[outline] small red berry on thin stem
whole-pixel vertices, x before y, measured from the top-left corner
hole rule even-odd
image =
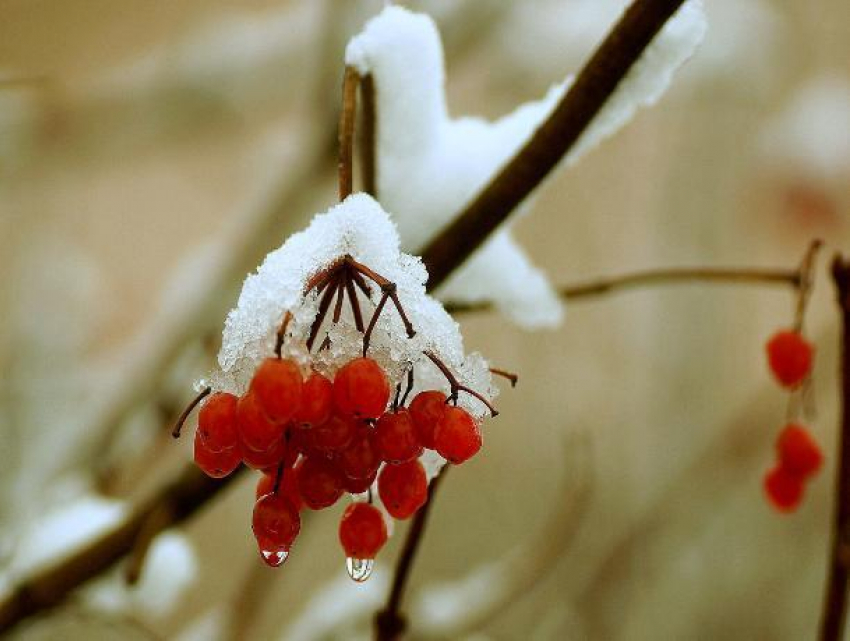
[[[479,427],[470,414],[460,407],[447,407],[434,430],[434,446],[437,452],[453,464],[461,464],[476,454],[482,446],[482,435]]]
[[[319,456],[309,455],[303,459],[297,476],[299,492],[306,506],[314,510],[319,510],[331,506],[339,499],[343,492],[343,479],[342,475],[331,461]]]
[[[239,443],[239,436],[236,417],[238,398],[232,394],[221,392],[211,395],[201,408],[198,417],[198,431],[207,449],[216,452],[237,447]]]
[[[782,465],[779,464],[766,473],[764,480],[764,488],[770,503],[778,512],[789,513],[794,511],[799,507],[804,491],[804,481],[802,477],[792,472]]]
[[[333,414],[327,422],[316,426],[306,431],[309,443],[314,449],[327,454],[337,453],[342,451],[348,447],[357,433],[359,425],[354,417]]]
[[[330,418],[333,408],[333,384],[328,378],[317,372],[312,372],[303,385],[300,405],[294,416],[295,423],[307,428],[323,424]]]
[[[397,519],[406,519],[413,515],[427,500],[427,478],[424,469],[418,458],[398,465],[390,464],[385,465],[378,476],[378,490],[380,498],[390,515]]]
[[[283,424],[273,422],[266,413],[258,397],[252,390],[238,400],[237,407],[237,421],[239,436],[244,449],[256,452],[267,452],[283,439],[285,429]]]
[[[303,383],[300,370],[294,362],[287,359],[267,358],[258,367],[251,382],[251,389],[269,419],[277,423],[285,423],[289,421],[298,409],[300,403]]]
[[[263,496],[256,502],[253,513],[252,528],[263,558],[268,565],[276,566],[285,561],[292,546],[300,531],[301,522],[298,511],[289,500],[282,496],[272,493]]]
[[[339,468],[348,479],[366,479],[375,475],[382,461],[381,457],[375,442],[375,430],[364,426],[360,428],[352,441],[346,449],[339,454],[337,461]]]
[[[382,512],[369,503],[356,502],[347,507],[341,519],[339,529],[339,536],[340,542],[347,557],[360,560],[373,559],[385,544],[387,540],[387,529]]]
[[[777,440],[777,453],[782,466],[791,472],[804,478],[808,477],[816,473],[821,467],[823,463],[823,455],[821,449],[808,430],[801,425],[792,423],[787,425],[780,433]]]
[[[422,391],[415,396],[409,408],[420,442],[427,448],[434,449],[434,433],[436,426],[446,409],[447,396],[438,390]]]
[[[809,375],[812,365],[814,351],[812,345],[796,331],[785,330],[775,333],[767,343],[766,348],[770,368],[779,383],[788,388],[796,388]]]
[[[406,409],[402,408],[394,412],[387,412],[378,419],[375,430],[375,442],[382,459],[391,463],[401,463],[420,456],[423,450],[422,444],[419,439],[410,412]]]
[[[199,468],[206,474],[213,478],[222,478],[230,474],[238,467],[241,462],[241,455],[240,448],[236,447],[215,452],[208,448],[201,437],[199,431],[196,431],[194,441],[194,459]]]
[[[376,418],[382,414],[386,408],[390,395],[390,390],[386,375],[377,362],[370,358],[360,357],[349,362],[338,371],[335,377],[333,387],[335,407],[342,413],[360,418]]]

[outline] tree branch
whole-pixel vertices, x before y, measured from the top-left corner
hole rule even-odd
[[[580,300],[645,286],[701,282],[731,284],[766,285],[773,284],[790,286],[799,289],[801,282],[801,272],[797,270],[789,270],[781,269],[769,270],[742,268],[660,268],[634,272],[567,285],[560,288],[559,292],[561,297],[567,300]],[[489,302],[466,303],[457,301],[446,301],[444,306],[451,314],[481,312],[491,310],[494,306]]]
[[[850,394],[850,262],[839,254],[833,258],[832,271],[842,323],[842,334],[840,366],[841,382],[840,402],[841,406],[841,423],[839,435],[839,456],[835,481],[835,503],[832,530],[832,540],[827,583],[819,638],[823,641],[837,641],[842,638],[845,625],[848,577],[850,573],[850,410],[847,405]]]
[[[48,567],[19,584],[10,595],[0,601],[0,632],[6,631],[24,618],[60,603],[68,593],[89,579],[110,568],[113,564],[133,550],[145,526],[167,514],[167,520],[159,523],[160,529],[183,522],[221,491],[239,475],[235,474],[225,479],[216,481],[207,477],[193,465],[188,465],[181,474],[133,512],[126,520],[100,535],[84,547],[58,563]]]
[[[635,0],[595,52],[550,116],[540,126],[531,138],[451,224],[433,239],[422,252],[422,258],[428,270],[430,288],[437,288],[456,267],[463,263],[542,181],[572,147],[661,28],[685,0]]]

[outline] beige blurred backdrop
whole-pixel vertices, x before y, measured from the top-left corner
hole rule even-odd
[[[806,327],[817,345],[814,432],[827,451],[827,462],[797,515],[780,518],[764,502],[760,483],[785,413],[786,396],[769,378],[763,359],[763,341],[792,318],[793,293],[777,286],[677,285],[570,303],[561,329],[528,333],[493,315],[460,318],[468,345],[522,376],[517,390],[502,389],[499,418],[487,426],[484,455],[452,472],[442,489],[415,569],[408,603],[432,582],[454,580],[532,536],[582,482],[571,472],[582,466],[590,489],[586,508],[574,515],[576,531],[528,593],[482,627],[483,639],[812,639],[823,591],[835,454],[837,317],[825,256],[849,249],[850,166],[823,167],[797,148],[819,143],[780,133],[795,126],[793,102],[825,77],[850,84],[850,7],[845,0],[705,0],[711,23],[707,41],[657,107],[641,112],[625,130],[543,187],[530,215],[517,222],[517,235],[556,283],[656,266],[795,266],[812,236],[827,242]],[[3,373],[0,521],[8,539],[18,518],[30,518],[65,467],[109,468],[108,492],[137,496],[190,459],[190,438],[176,444],[159,436],[205,370],[225,311],[235,300],[237,282],[224,287],[195,332],[208,342],[186,341],[178,365],[157,390],[171,399],[164,409],[139,403],[132,419],[108,427],[121,435],[105,450],[87,423],[167,328],[247,223],[268,216],[270,230],[249,250],[243,272],[336,197],[331,146],[344,42],[382,3],[376,1],[192,0],[0,0],[0,369]],[[340,507],[310,516],[296,553],[280,571],[260,567],[248,529],[253,482],[245,480],[186,527],[197,547],[201,575],[168,616],[133,615],[132,627],[143,638],[177,638],[211,610],[220,610],[210,625],[227,638],[279,639],[324,583],[345,572],[335,536]],[[578,68],[598,35],[617,17],[616,3],[587,12],[587,2],[469,0],[402,3],[434,14],[445,33],[451,113],[498,116]],[[376,574],[386,579],[406,528],[401,526],[380,559]],[[32,638],[94,638],[94,632],[58,633],[49,623]],[[115,620],[102,638],[131,638],[128,621]],[[836,122],[811,124],[849,135],[839,108]],[[29,454],[37,435],[42,458]]]

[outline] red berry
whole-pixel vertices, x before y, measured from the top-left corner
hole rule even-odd
[[[781,512],[792,512],[796,510],[802,499],[804,489],[803,478],[779,464],[768,472],[764,479],[764,487],[769,501],[774,508]]]
[[[295,509],[300,511],[303,507],[303,502],[297,488],[297,468],[291,468],[284,470],[278,494],[289,500]],[[262,473],[258,481],[255,496],[258,499],[272,492],[277,473],[276,469]]]
[[[256,503],[253,512],[252,524],[254,535],[261,550],[264,554],[285,551],[289,550],[300,532],[300,517],[297,509],[292,505],[290,501],[281,495],[267,494],[259,499]]]
[[[304,383],[302,389],[300,405],[294,416],[294,421],[303,427],[307,428],[323,424],[330,418],[333,407],[333,383],[327,378],[317,372],[313,372]]]
[[[200,435],[200,431],[198,429],[195,434],[194,443],[194,459],[199,468],[212,478],[221,478],[227,476],[237,468],[241,461],[241,453],[238,447],[228,449],[217,452],[209,450]]]
[[[219,452],[236,447],[239,443],[239,439],[236,420],[237,402],[237,397],[228,393],[221,392],[211,395],[200,410],[198,418],[198,432],[206,448],[213,452]]]
[[[375,431],[367,427],[361,427],[352,442],[339,456],[337,460],[339,468],[348,479],[366,479],[370,477],[374,478],[382,461],[374,440]]]
[[[456,407],[447,407],[435,430],[435,448],[439,454],[454,464],[459,464],[469,459],[479,451],[482,445],[482,437],[480,429],[472,417],[464,409]]]
[[[434,431],[446,408],[446,395],[439,391],[433,390],[419,393],[412,401],[409,409],[420,441],[425,448],[434,449]]]
[[[357,479],[345,477],[343,481],[345,491],[351,494],[361,494],[367,492],[374,483],[377,477],[377,470],[367,477],[362,479]]]
[[[819,446],[810,433],[805,427],[793,423],[787,425],[779,434],[776,445],[779,458],[782,466],[792,473],[803,477],[807,477],[817,472],[823,464],[823,455]]]
[[[409,411],[401,407],[398,411],[385,413],[378,419],[375,431],[375,442],[383,460],[392,463],[400,463],[416,458],[422,454],[423,448],[420,442]]]
[[[285,441],[282,439],[273,444],[270,448],[264,451],[256,451],[246,447],[241,448],[242,461],[248,466],[257,470],[265,470],[268,468],[275,468],[283,461],[287,453],[287,446]]]
[[[327,453],[339,452],[346,448],[352,441],[358,431],[358,423],[351,417],[334,414],[329,420],[308,430],[308,434],[310,445],[320,452]]]
[[[390,515],[397,519],[406,519],[416,512],[427,501],[427,481],[424,469],[418,458],[398,465],[388,464],[383,467],[378,478],[378,489],[380,497]]]
[[[259,499],[263,496],[272,492],[276,474],[276,470],[268,470],[270,471],[265,471],[260,475],[255,492],[255,499]]]
[[[249,392],[239,399],[237,406],[237,422],[241,441],[244,448],[260,452],[266,452],[283,439],[284,431],[284,425],[272,422],[264,411],[255,393]]]
[[[813,346],[796,331],[781,331],[773,335],[766,345],[769,364],[772,371],[777,380],[784,386],[790,388],[796,387],[807,377],[811,370],[813,358]]]
[[[251,388],[268,417],[276,423],[286,423],[292,418],[299,407],[303,385],[300,370],[294,362],[288,359],[267,358],[261,364],[255,373],[251,383]]]
[[[388,537],[386,524],[382,513],[375,506],[365,503],[352,503],[346,509],[342,517],[339,528],[339,538],[344,551],[347,557],[357,559],[373,559],[385,544]]]
[[[384,372],[378,364],[371,358],[361,357],[353,360],[345,365],[337,372],[333,385],[334,401],[338,410],[345,414],[363,418],[376,418],[384,412],[390,396],[390,389],[388,381]]]
[[[299,492],[306,506],[314,510],[319,510],[331,506],[339,499],[343,492],[343,479],[341,474],[330,460],[317,456],[307,456],[302,461],[297,476]]]

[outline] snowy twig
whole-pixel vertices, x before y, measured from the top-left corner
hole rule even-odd
[[[758,285],[777,284],[800,288],[802,271],[782,269],[768,270],[741,268],[662,268],[635,272],[563,286],[559,291],[562,298],[569,300],[580,300],[645,286],[698,282]],[[449,301],[443,305],[452,314],[488,311],[494,308],[490,302],[468,303]]]
[[[449,226],[429,242],[421,255],[429,274],[428,289],[433,290],[438,286],[482,244],[513,211],[546,177],[577,140],[660,29],[685,0],[635,0],[596,51],[550,116],[523,147]],[[428,512],[435,499],[439,476],[432,484],[428,503],[415,516],[396,570],[393,589],[386,606],[376,617],[376,627],[379,639],[395,639],[404,629],[404,619],[400,613],[400,601],[413,558],[422,536]]]
[[[189,517],[227,486],[238,474],[217,481],[209,478],[192,465],[187,467],[174,481],[166,485],[138,508],[123,522],[105,532],[65,559],[24,580],[0,601],[0,632],[4,632],[26,617],[54,606],[61,602],[69,592],[91,578],[106,570],[131,551],[138,540],[140,533],[156,511],[167,509],[169,514],[168,523],[161,523],[162,527],[178,524]]]
[[[465,261],[508,217],[516,208],[547,176],[571,148],[660,29],[685,0],[635,0],[593,55],[550,116],[544,121],[531,138],[451,224],[429,242],[421,254],[429,273],[429,285],[432,289],[443,283],[455,267]]]
[[[848,579],[850,575],[850,409],[847,404],[850,397],[850,261],[840,255],[835,255],[832,265],[832,274],[842,321],[841,366],[841,422],[838,451],[839,455],[835,483],[835,502],[832,532],[832,540],[827,583],[819,638],[824,641],[836,641],[843,638],[846,615]]]
[[[416,608],[418,616],[414,625],[416,638],[463,638],[488,624],[502,612],[530,593],[555,566],[577,532],[584,511],[588,505],[591,487],[590,457],[588,437],[583,433],[572,436],[565,444],[565,459],[562,467],[566,472],[559,494],[558,508],[539,531],[518,545],[509,553],[498,560],[476,569],[460,580],[451,584],[434,586],[423,595]]]

